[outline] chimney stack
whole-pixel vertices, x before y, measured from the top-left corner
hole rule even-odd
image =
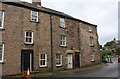
[[[41,0],[32,0],[32,4],[35,4],[41,6]]]

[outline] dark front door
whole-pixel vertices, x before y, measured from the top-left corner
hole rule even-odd
[[[33,68],[33,51],[31,50],[22,50],[21,57],[21,70],[23,71],[28,69],[26,68],[29,68],[31,72]]]
[[[79,68],[80,66],[80,53],[75,53],[75,68]]]

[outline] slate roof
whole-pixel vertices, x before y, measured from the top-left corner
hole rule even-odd
[[[18,0],[0,0],[0,2],[7,4],[12,5],[23,7],[28,8],[34,10],[43,12],[56,15],[63,17],[68,18],[82,22],[93,26],[98,26],[93,24],[92,24],[79,19],[73,17],[69,15],[62,12],[58,11],[48,8],[41,6],[37,6],[37,5],[26,2]]]

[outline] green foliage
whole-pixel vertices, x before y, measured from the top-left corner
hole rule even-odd
[[[110,50],[103,50],[101,53],[101,59],[102,61],[107,63],[107,60],[106,62],[105,57],[107,57],[107,55],[111,55],[112,53],[112,51]]]
[[[113,46],[111,45],[115,42],[111,41],[109,42],[108,42],[103,46]]]
[[[102,58],[107,55],[111,55],[112,53],[112,51],[110,50],[104,50],[101,52],[101,56]]]
[[[119,55],[120,55],[120,48],[117,48],[116,50],[116,54]]]

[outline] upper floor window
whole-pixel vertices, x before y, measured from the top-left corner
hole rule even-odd
[[[91,61],[95,61],[95,55],[93,53],[91,56]]]
[[[39,66],[42,67],[46,67],[47,65],[47,54],[39,54]]]
[[[90,37],[90,46],[93,46],[94,41],[93,37]]]
[[[31,21],[38,22],[38,12],[34,11],[31,11]]]
[[[65,22],[64,18],[60,18],[60,27],[65,28]]]
[[[0,62],[3,62],[4,56],[4,44],[0,44]]]
[[[33,44],[33,32],[31,31],[25,31],[25,43],[28,44]]]
[[[4,24],[4,12],[2,11],[0,11],[0,29],[3,28]]]
[[[56,54],[56,66],[62,66],[62,54]]]
[[[89,32],[92,32],[92,26],[89,26]]]
[[[60,46],[66,46],[66,36],[65,35],[61,35],[60,38]]]

